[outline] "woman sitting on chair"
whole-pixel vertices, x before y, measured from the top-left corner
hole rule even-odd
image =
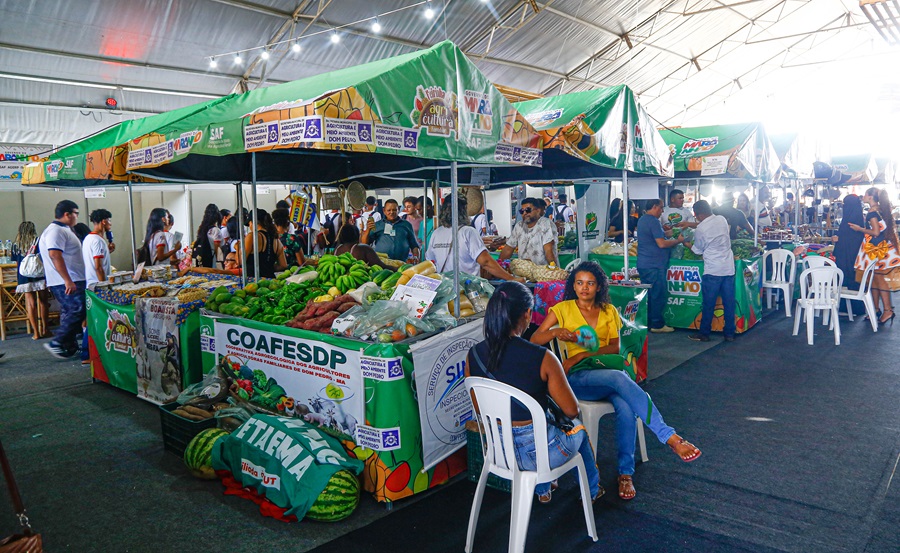
[[[466,376],[487,377],[518,388],[532,397],[546,410],[548,394],[570,418],[578,415],[577,401],[566,379],[560,362],[552,353],[521,338],[522,333],[530,323],[533,304],[532,294],[522,283],[505,281],[497,286],[487,306],[484,321],[485,340],[475,345],[468,354],[465,372]],[[599,474],[584,426],[578,426],[568,434],[542,420],[537,424],[546,424],[549,449],[549,462],[551,469],[565,464],[575,451],[581,453],[586,468],[588,483],[594,501],[605,492],[599,485]],[[512,406],[513,436],[518,464],[521,470],[536,470],[534,435],[530,411],[514,402]],[[541,504],[551,500],[551,483],[539,483],[534,490]]]
[[[674,429],[667,425],[649,397],[624,370],[624,361],[619,352],[619,330],[621,326],[619,315],[609,298],[609,286],[607,277],[599,265],[593,262],[583,262],[570,273],[566,283],[565,300],[550,308],[546,318],[530,340],[535,344],[544,345],[555,339],[564,342],[568,356],[562,364],[576,397],[587,401],[608,400],[614,405],[616,412],[616,438],[618,453],[618,489],[620,498],[628,501],[636,496],[632,478],[635,462],[636,416],[640,416],[661,443],[667,444],[684,462],[693,461],[701,455],[700,450],[676,434]],[[592,352],[579,345],[576,330],[583,326],[589,326],[596,331],[599,348]]]

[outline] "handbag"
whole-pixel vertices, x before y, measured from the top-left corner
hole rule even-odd
[[[547,407],[545,411],[545,415],[547,423],[567,433],[572,431],[575,427],[581,424],[577,420],[567,416],[551,396],[547,393]],[[500,381],[488,371],[474,347],[470,351],[482,371],[488,378]]]
[[[38,239],[36,238],[27,253],[19,264],[18,270],[20,275],[27,278],[44,278],[44,266],[40,255],[37,250]]]
[[[30,525],[19,491],[6,454],[0,441],[0,462],[18,521],[22,528],[22,533],[12,535],[0,540],[0,553],[43,553],[41,535],[34,532]]]

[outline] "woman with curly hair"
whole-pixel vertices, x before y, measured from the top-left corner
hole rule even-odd
[[[607,277],[599,265],[593,262],[583,262],[572,271],[566,283],[565,300],[550,308],[546,318],[530,340],[533,344],[544,345],[555,339],[564,342],[568,357],[562,366],[577,398],[590,401],[607,400],[614,405],[616,412],[616,440],[618,452],[618,490],[621,500],[631,500],[636,494],[633,482],[636,429],[636,417],[640,417],[661,442],[667,445],[685,462],[693,461],[701,455],[700,450],[679,436],[672,427],[667,425],[649,397],[624,370],[623,358],[619,354],[619,331],[621,324],[619,314],[609,299],[609,285]],[[595,330],[599,347],[596,351],[589,351],[580,345],[575,331],[585,325]]]

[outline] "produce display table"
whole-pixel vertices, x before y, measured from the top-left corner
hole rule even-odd
[[[464,422],[471,417],[471,408],[464,391],[461,359],[475,341],[480,340],[481,319],[419,340],[411,339],[395,343],[375,343],[221,315],[202,310],[199,326],[203,371],[210,371],[226,362],[225,370],[263,371],[268,379],[274,378],[289,398],[273,410],[279,414],[298,417],[332,428],[347,448],[364,461],[363,484],[378,501],[389,502],[413,495],[445,482],[466,469],[465,451],[458,451],[436,463],[428,461],[431,436],[454,434],[447,444],[446,454],[465,444]],[[435,356],[435,362],[414,369],[412,350],[417,342]],[[444,338],[476,330],[479,338],[464,336],[462,341]],[[423,414],[420,402],[428,406],[429,413]],[[430,428],[423,433],[422,417]],[[449,427],[450,432],[443,432],[440,426]]]
[[[577,258],[577,250],[561,250],[558,252],[559,262],[559,267],[564,269],[566,266]],[[500,252],[496,251],[497,252],[489,252],[492,257],[496,260],[499,260]],[[513,254],[511,258],[513,259],[517,258],[517,254]]]
[[[667,305],[664,311],[665,323],[673,328],[698,329],[701,321],[702,302],[701,281],[704,265],[703,261],[676,259],[671,259],[667,272]],[[761,269],[761,256],[745,259],[735,260],[735,318],[737,333],[743,333],[756,324],[762,315],[762,308],[760,291]],[[623,271],[623,256],[590,254],[589,259],[598,263],[607,274]],[[716,306],[712,323],[712,331],[722,331],[724,327],[724,314],[720,299]],[[636,267],[636,257],[629,257],[629,267]]]
[[[92,377],[156,403],[163,403],[185,387],[200,381],[202,377],[200,352],[199,311],[194,311],[184,317],[178,317],[178,302],[172,302],[174,311],[159,313],[163,327],[148,322],[138,328],[135,319],[136,305],[118,305],[104,301],[91,291],[86,291],[86,300],[89,343]]]

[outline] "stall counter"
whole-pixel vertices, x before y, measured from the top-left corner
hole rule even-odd
[[[702,307],[701,279],[704,265],[703,261],[676,259],[671,259],[667,272],[667,304],[664,314],[666,325],[676,328],[699,329]],[[761,256],[735,261],[735,298],[736,302],[735,319],[737,333],[743,333],[756,324],[761,317],[762,309],[760,290],[761,266]],[[623,272],[623,257],[619,255],[606,255],[590,254],[589,259],[598,263],[608,275]],[[723,311],[720,299],[716,305],[712,327],[712,331],[722,331],[724,327]],[[629,267],[636,267],[636,257],[629,257]]]

